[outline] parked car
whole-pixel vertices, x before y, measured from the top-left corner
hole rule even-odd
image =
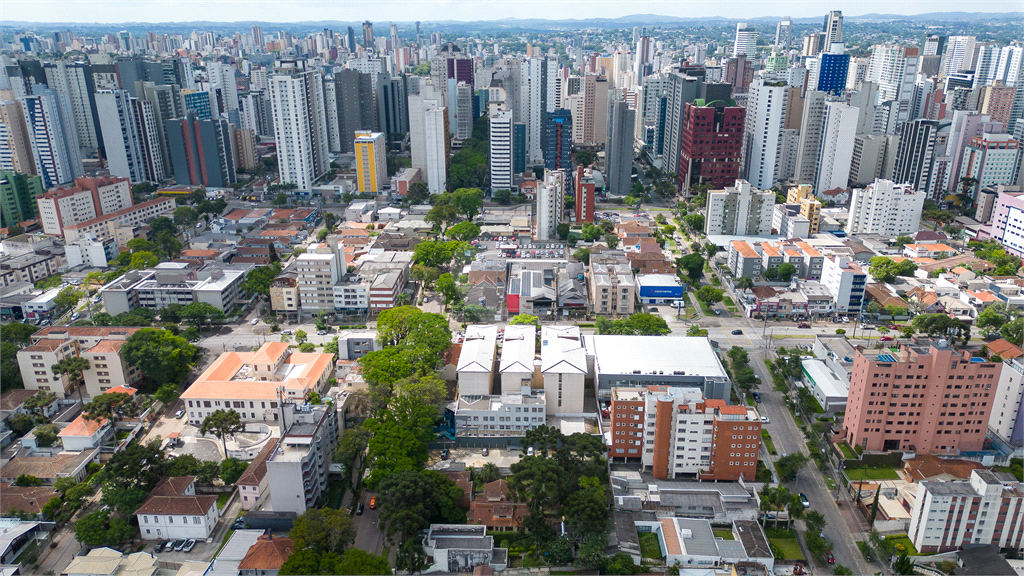
[[[293,331],[289,330],[284,330],[280,333],[283,335],[291,335]]]
[[[489,454],[489,449],[486,447],[484,447],[481,452],[482,456],[488,456]]]
[[[187,542],[187,540],[186,539],[183,539],[176,541],[173,550],[177,552],[183,550]]]
[[[717,316],[721,315],[721,310],[717,309],[715,309],[714,312],[715,315]]]
[[[375,509],[376,507],[376,500],[375,496],[373,497],[371,497],[371,499],[369,503],[369,508],[371,509]]]
[[[810,504],[808,499],[805,493],[801,493],[799,494],[801,503],[802,504],[804,508],[809,508]]]
[[[881,341],[893,341],[894,339],[893,337],[885,336],[880,338]]]
[[[754,392],[753,391],[752,396],[755,401],[755,402],[759,403],[763,400],[761,400],[761,396],[759,392]]]
[[[827,560],[830,565],[834,565],[836,562],[835,558],[832,552],[833,551],[827,551],[826,556]]]
[[[655,313],[659,311],[657,307],[653,307],[649,308],[650,313],[651,312],[653,312]]]
[[[92,302],[95,303],[99,303],[102,299],[100,295],[97,295],[93,297]]]
[[[158,541],[154,547],[154,551],[155,553],[159,553],[163,551],[165,545],[165,541]]]
[[[356,513],[356,515],[362,515],[364,511],[364,504],[360,503],[357,508]]]
[[[448,448],[444,448],[441,452],[441,459],[443,460],[447,460],[450,454],[450,450]]]
[[[327,334],[328,332],[324,330],[319,330],[321,331],[317,331],[317,335],[318,335],[322,336]]]
[[[803,329],[811,328],[811,325],[808,323],[799,323],[797,326],[798,328]]]
[[[763,424],[767,424],[770,423],[770,418],[767,416],[763,416],[763,414],[760,418],[760,419]]]
[[[176,419],[180,419],[184,417],[185,413],[186,412],[182,409],[178,409],[180,410],[176,411],[174,416]]]
[[[80,313],[78,312],[74,312],[71,317],[71,321],[75,321],[79,319],[80,317]]]
[[[254,318],[250,323],[252,325],[257,325],[259,321],[258,318]]]
[[[898,330],[901,328],[897,325],[890,325],[889,329],[890,328],[892,330]]]
[[[869,325],[865,323],[861,323],[860,326],[861,329],[869,329],[870,327]]]
[[[191,552],[194,548],[196,544],[196,540],[194,539],[189,539],[183,548],[183,552],[187,553]]]
[[[233,530],[240,530],[245,528],[245,523],[243,518],[238,518],[231,526],[232,531]]]
[[[731,332],[731,334],[736,335],[742,335],[743,333],[744,332],[740,329],[736,329]]]

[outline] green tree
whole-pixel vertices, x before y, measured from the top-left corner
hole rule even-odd
[[[56,375],[65,375],[70,383],[75,383],[81,378],[83,373],[91,367],[91,365],[88,359],[80,356],[67,356],[51,366],[51,371]]]
[[[33,413],[37,413],[42,409],[56,401],[57,397],[55,393],[46,391],[39,391],[23,402],[23,408],[29,410]]]
[[[798,471],[807,464],[808,460],[804,454],[797,452],[779,459],[776,463],[776,469],[781,479],[794,479]]]
[[[200,435],[205,435],[208,433],[212,433],[221,439],[225,454],[227,453],[226,444],[226,437],[235,435],[245,430],[245,426],[241,419],[240,414],[233,410],[220,409],[205,417],[199,428]]]
[[[437,280],[435,284],[435,289],[443,296],[446,306],[450,306],[455,303],[461,301],[461,295],[453,277],[450,273],[443,273]]]
[[[947,315],[939,313],[940,314],[921,314],[917,316],[912,320],[911,325],[916,332],[921,333],[925,333],[932,337],[945,336],[943,337],[961,338],[966,342],[970,335],[970,326],[963,322]]]
[[[424,218],[425,221],[434,225],[442,229],[446,229],[450,227],[452,223],[458,218],[458,209],[452,204],[434,205]]]
[[[178,384],[184,380],[191,368],[191,364],[196,355],[196,349],[185,337],[172,335],[168,330],[145,328],[133,333],[121,348],[121,355],[127,364],[137,366],[145,376],[154,380],[161,386],[168,383]]]
[[[346,429],[340,436],[336,449],[333,456],[334,461],[344,465],[348,472],[354,469],[357,458],[364,456],[366,451],[371,434],[369,430],[361,425],[357,427]]]
[[[912,276],[918,266],[908,259],[896,262],[889,258],[881,256],[875,256],[869,262],[869,273],[877,280],[881,282],[891,282],[895,280],[897,276]]]
[[[689,214],[683,217],[683,220],[690,229],[695,233],[703,233],[705,221],[704,216],[699,214]]]
[[[532,325],[540,327],[539,317],[535,316],[526,314],[517,314],[509,323],[512,325]]]
[[[605,234],[604,239],[609,248],[613,250],[618,246],[619,240],[618,236],[613,233]]]
[[[576,250],[572,255],[574,259],[586,265],[589,265],[591,250],[588,248],[584,247]]]
[[[276,206],[280,206],[284,205],[288,203],[288,198],[286,194],[282,192],[280,192],[273,198],[272,203]]]
[[[432,431],[437,412],[434,407],[425,405],[415,398],[399,395],[394,397],[388,406],[376,417],[367,420],[363,425],[373,434],[368,444],[371,472],[366,482],[368,486],[374,487],[390,475],[403,470],[418,470],[428,459],[427,446],[434,436]]]
[[[584,223],[581,232],[581,238],[587,242],[592,242],[602,237],[604,232],[601,228],[590,223]]]
[[[710,305],[723,301],[724,294],[723,290],[715,288],[709,285],[705,285],[697,290],[694,295],[697,299]]]
[[[499,470],[495,463],[487,462],[476,473],[476,477],[485,484],[498,480],[500,476]]]
[[[556,228],[556,233],[559,239],[563,241],[567,239],[570,232],[570,227],[568,223],[563,223],[558,224]]]
[[[597,156],[595,152],[588,150],[577,150],[574,155],[574,161],[576,165],[589,166],[596,162]]]
[[[68,310],[74,308],[81,299],[85,296],[85,292],[78,290],[70,286],[60,291],[54,300],[54,303],[57,308],[61,310]]]
[[[332,232],[335,230],[337,222],[337,216],[332,212],[328,211],[324,211],[323,216],[324,228]]]
[[[582,477],[579,482],[579,489],[565,500],[565,504],[562,508],[562,512],[568,525],[578,532],[585,532],[595,527],[603,527],[608,523],[609,511],[605,491],[600,479],[591,477]]]
[[[1024,318],[1019,318],[1001,325],[999,332],[1003,338],[1017,346],[1021,346],[1024,341]]]
[[[40,327],[24,323],[18,322],[14,322],[0,327],[0,340],[7,342],[11,342],[23,345],[29,345],[31,335],[38,331]]]
[[[220,476],[226,485],[234,484],[238,480],[248,467],[249,463],[236,458],[230,457],[223,460],[220,464]]]
[[[308,337],[307,333],[303,330],[300,329],[295,332],[294,337],[296,343],[301,344],[307,341]]]
[[[790,281],[793,275],[796,271],[796,267],[792,264],[788,262],[784,262],[783,264],[779,265],[778,269],[778,273],[779,277],[782,281]]]
[[[433,371],[413,377],[405,378],[397,382],[394,387],[396,392],[419,400],[423,404],[439,409],[445,406],[448,392],[447,383]]]
[[[438,268],[417,264],[412,266],[411,273],[412,278],[420,282],[426,287],[432,286],[440,276],[440,271]]]
[[[908,244],[912,244],[915,242],[911,236],[903,235],[899,235],[894,242],[894,246],[902,247]]]
[[[140,412],[140,407],[132,395],[125,393],[115,393],[107,392],[94,397],[90,402],[83,407],[83,418],[96,421],[105,419],[117,422],[126,418],[136,417]]]
[[[269,266],[260,266],[250,271],[242,284],[242,288],[249,294],[258,294],[265,297],[269,297],[270,288],[274,281],[280,273],[281,267],[279,263],[273,263]]]
[[[141,444],[137,442],[130,443],[123,450],[116,452],[102,469],[99,476],[105,487],[113,487],[138,488],[147,493],[152,490],[164,475],[166,460],[158,442],[155,440],[147,444]]]
[[[415,182],[410,185],[406,195],[403,199],[403,204],[407,206],[424,204],[428,202],[430,197],[430,193],[428,185],[422,182]]]
[[[34,476],[26,474],[21,474],[15,479],[14,486],[21,487],[34,487],[42,485],[42,480]]]
[[[596,321],[597,334],[642,335],[668,335],[671,331],[666,322],[661,316],[645,313],[638,313],[623,319],[610,320],[602,317]]]
[[[705,263],[705,259],[698,254],[689,254],[675,260],[679,271],[685,271],[691,285],[698,286],[703,273]]]
[[[464,497],[465,493],[443,474],[433,471],[419,471],[412,469],[403,469],[389,476],[380,483],[378,492],[381,506],[380,520],[381,528],[391,542],[405,542],[433,523],[459,523],[466,521],[465,511],[458,506],[458,502]]]
[[[468,221],[463,221],[453,226],[447,230],[447,236],[453,239],[467,242],[478,238],[480,234],[480,227],[473,223]]]
[[[4,392],[15,389],[20,389],[24,388],[17,358],[19,347],[15,344],[4,339],[0,344],[0,390]]]
[[[289,535],[297,549],[309,549],[319,552],[331,552],[340,555],[355,542],[356,531],[349,515],[339,510],[328,508],[319,509],[313,508],[306,511],[295,520]]]
[[[438,355],[446,351],[451,346],[451,332],[446,318],[440,314],[426,313],[414,306],[401,306],[384,311],[379,314],[377,323],[378,339],[383,346],[400,346],[423,347],[431,354]]]
[[[118,517],[110,518],[109,511],[99,510],[79,519],[74,526],[76,539],[84,545],[92,547],[117,547],[134,535],[137,529],[131,526],[127,519]]]
[[[180,314],[181,318],[187,323],[192,325],[201,331],[205,325],[211,324],[215,324],[223,322],[225,316],[223,311],[205,302],[193,302],[182,307]]]

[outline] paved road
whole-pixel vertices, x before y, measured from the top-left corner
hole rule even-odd
[[[385,543],[384,537],[379,528],[379,522],[380,508],[370,509],[369,504],[370,498],[375,494],[363,491],[359,500],[364,504],[364,514],[353,516],[353,525],[357,532],[355,547],[376,555],[380,554]]]

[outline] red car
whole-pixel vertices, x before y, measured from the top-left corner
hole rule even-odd
[[[799,323],[797,326],[797,328],[803,329],[811,327],[809,323]]]
[[[828,563],[831,565],[836,563],[835,557],[831,551],[828,551],[826,555]]]
[[[899,326],[895,325],[891,325],[890,328],[892,330],[899,330],[900,328]]]
[[[882,341],[893,341],[894,339],[895,338],[891,337],[886,336],[879,339]]]

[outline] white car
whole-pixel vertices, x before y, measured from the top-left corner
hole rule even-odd
[[[767,424],[771,422],[770,421],[769,417],[765,416],[761,416],[760,419],[763,424]]]
[[[201,229],[204,225],[204,223],[202,222],[200,222],[196,224],[196,228],[199,229]]]
[[[257,325],[259,320],[257,319],[259,318],[255,318],[251,320],[251,325]]]

